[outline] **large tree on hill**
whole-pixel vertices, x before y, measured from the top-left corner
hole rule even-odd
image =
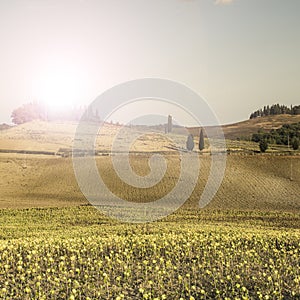
[[[11,115],[12,121],[13,123],[18,125],[21,124],[35,120],[39,119],[43,120],[45,119],[45,115],[44,111],[40,105],[36,103],[28,103],[19,107],[14,110],[13,111]]]
[[[204,140],[204,136],[203,131],[201,128],[199,139],[199,150],[202,151],[205,147]]]

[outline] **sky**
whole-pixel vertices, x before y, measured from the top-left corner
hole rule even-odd
[[[69,106],[89,105],[95,98],[109,88],[129,80],[151,77],[169,79],[186,85],[206,100],[222,124],[227,124],[247,119],[251,112],[267,104],[279,103],[288,105],[300,103],[300,0],[106,0],[0,0],[0,98],[1,102],[0,123],[9,122],[12,110],[26,102],[40,101],[58,109]]]

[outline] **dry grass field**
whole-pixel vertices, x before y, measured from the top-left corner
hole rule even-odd
[[[250,210],[267,210],[300,211],[300,156],[291,157],[281,156],[268,156],[264,155],[250,156],[231,155],[227,157],[227,166],[224,180],[217,194],[207,208]],[[80,191],[75,178],[71,158],[54,157],[30,155],[0,154],[0,170],[1,174],[0,183],[0,208],[44,207],[51,206],[66,206],[87,203]],[[148,189],[139,189],[133,188],[120,181],[114,171],[109,157],[103,156],[96,159],[99,167],[99,171],[107,185],[116,194],[130,201],[151,201],[161,196],[172,188],[178,179],[179,163],[178,157],[169,155],[168,160],[169,168],[164,178],[158,185]],[[186,206],[195,208],[205,185],[210,167],[210,156],[200,156],[201,170],[198,183]],[[134,155],[132,161],[133,168],[139,175],[144,175],[147,169],[149,155]],[[290,177],[290,166],[292,162],[292,181]]]
[[[222,184],[217,194],[207,208],[218,209],[269,210],[300,211],[300,156],[258,155],[228,155],[225,176]],[[7,153],[0,153],[0,208],[44,207],[51,206],[67,206],[87,203],[76,182],[71,157],[66,158],[55,155],[42,155]],[[184,148],[187,135],[177,134],[165,135],[159,132],[155,133],[128,128],[117,138],[121,146],[130,134],[140,136],[137,141],[130,146],[131,153],[130,160],[133,170],[139,175],[147,175],[150,170],[148,163],[152,152],[160,153],[165,156],[168,168],[163,180],[151,188],[134,188],[123,182],[118,177],[112,166],[111,156],[100,156],[96,158],[99,172],[107,186],[117,195],[129,201],[152,201],[159,198],[171,190],[175,186],[179,176],[180,163],[177,149]],[[0,132],[0,149],[40,150],[57,152],[61,148],[71,149],[76,128],[76,124],[69,123],[65,124],[38,122],[33,122],[5,130]],[[185,206],[196,208],[200,196],[206,184],[211,164],[211,156],[205,155],[199,155],[200,161],[200,169],[199,180],[193,193],[187,202]],[[108,151],[120,127],[106,123],[96,140],[97,150]],[[232,149],[256,149],[254,143],[227,141]]]
[[[224,125],[223,130],[226,138],[230,139],[234,139],[240,137],[247,137],[256,132],[260,129],[262,129],[266,131],[270,131],[272,129],[276,129],[280,128],[284,124],[290,124],[300,122],[300,115],[275,115],[273,116],[268,116],[259,118],[251,119],[237,123],[233,124]]]

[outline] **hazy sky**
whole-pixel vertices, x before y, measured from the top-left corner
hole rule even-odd
[[[222,123],[228,123],[246,119],[252,111],[264,105],[279,102],[285,104],[300,104],[300,0],[118,0],[68,0],[27,0],[0,0],[0,97],[1,101],[0,122],[9,122],[11,111],[22,104],[35,100],[50,102],[54,105],[71,104],[88,104],[108,88],[125,81],[139,78],[152,77],[171,79],[185,84],[205,98],[214,110]]]

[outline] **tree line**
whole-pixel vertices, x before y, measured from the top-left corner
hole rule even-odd
[[[86,119],[96,121],[100,120],[98,109],[94,110],[89,106],[88,110],[86,106],[75,107],[59,111],[51,111],[47,106],[37,102],[30,102],[23,105],[13,110],[11,116],[12,122],[17,125],[18,125],[36,120],[49,121],[79,121],[82,116],[86,116]]]
[[[288,114],[291,115],[299,115],[300,113],[300,105],[296,105],[296,106],[291,105],[290,107],[283,105],[277,104],[275,104],[270,106],[268,105],[263,108],[262,108],[251,113],[250,118],[250,119],[254,119],[254,118],[267,116],[274,115]]]

